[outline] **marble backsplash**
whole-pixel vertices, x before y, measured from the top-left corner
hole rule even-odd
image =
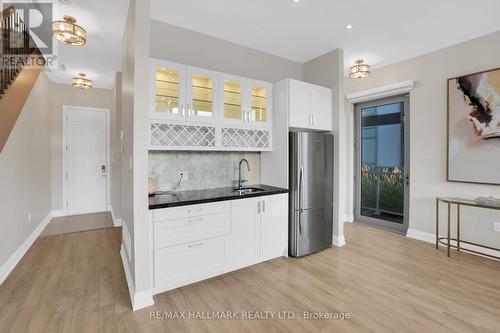
[[[242,178],[250,181],[244,184],[260,184],[260,153],[251,152],[247,153],[239,152],[197,152],[177,151],[173,152],[159,151],[149,151],[149,177],[154,178],[157,184],[157,190],[162,191],[168,191],[174,189],[179,180],[179,173],[182,171],[188,171],[188,180],[183,179],[178,190],[191,190],[235,186],[238,179],[238,165],[240,160],[244,158],[247,159],[250,165],[250,173],[244,164],[242,167]]]

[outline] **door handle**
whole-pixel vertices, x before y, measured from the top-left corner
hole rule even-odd
[[[300,169],[299,174],[298,195],[298,208],[301,209],[302,209],[302,191],[303,173],[303,166],[301,166]]]
[[[408,173],[404,178],[405,180],[405,185],[408,186],[410,185],[410,177]]]
[[[101,177],[104,178],[106,177],[106,165],[101,165]]]

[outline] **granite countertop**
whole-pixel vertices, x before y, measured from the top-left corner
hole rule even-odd
[[[286,189],[261,184],[244,186],[247,188],[258,188],[264,190],[243,195],[236,193],[233,187],[229,187],[209,189],[182,191],[176,191],[169,194],[158,194],[152,197],[149,197],[149,210],[173,207],[206,203],[222,201],[264,196],[290,192]]]

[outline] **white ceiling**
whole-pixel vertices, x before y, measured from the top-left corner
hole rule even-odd
[[[351,66],[356,59],[363,58],[370,64],[379,67],[449,46],[492,32],[500,30],[500,0],[376,0],[300,0],[297,4],[292,0],[152,0],[151,14],[152,18],[300,62],[305,62],[339,47],[344,49],[346,67]],[[353,29],[349,31],[344,28],[348,24],[353,24]]]
[[[87,32],[87,44],[83,46],[68,46],[54,40],[54,45],[59,45],[58,56],[58,63],[64,67],[46,74],[52,82],[71,84],[71,79],[80,72],[85,72],[88,78],[93,80],[94,87],[111,89],[114,83],[115,71],[121,71],[122,65],[122,42],[129,2],[128,0],[65,0],[53,2],[59,3],[54,14],[54,20],[61,19],[63,15],[70,15],[75,17],[77,21]]]

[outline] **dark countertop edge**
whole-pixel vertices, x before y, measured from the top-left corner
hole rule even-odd
[[[239,196],[235,195],[234,196],[218,197],[203,199],[177,202],[158,204],[149,205],[149,210],[154,210],[166,208],[178,207],[183,206],[200,204],[216,202],[235,200],[257,197],[289,193],[289,189],[274,189],[272,190],[268,190],[260,192],[257,192]]]

